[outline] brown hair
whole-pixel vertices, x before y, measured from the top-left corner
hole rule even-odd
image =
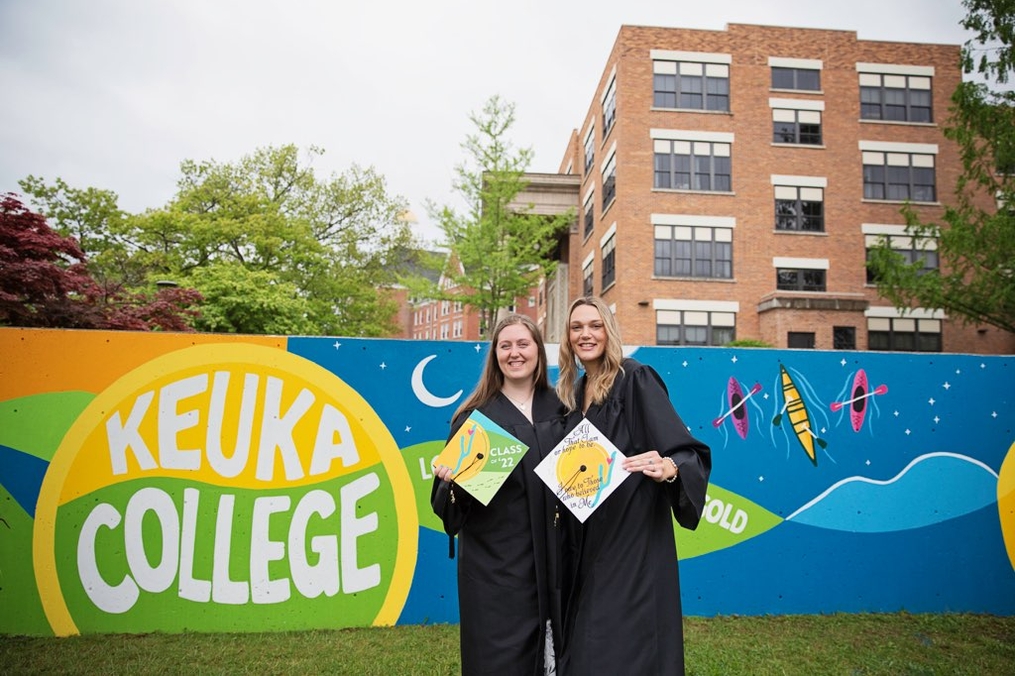
[[[585,296],[577,299],[572,303],[568,311],[559,349],[559,376],[556,388],[559,397],[570,412],[577,408],[577,399],[575,388],[578,378],[578,359],[574,354],[570,341],[570,327],[571,317],[575,309],[583,305],[593,306],[599,313],[603,321],[607,339],[600,368],[589,376],[588,389],[588,403],[601,404],[606,399],[618,374],[622,371],[623,350],[619,327],[611,310],[601,298],[593,296]]]
[[[510,314],[502,319],[495,327],[490,343],[482,374],[473,392],[460,406],[456,411],[453,419],[457,418],[464,411],[477,409],[486,404],[497,395],[504,383],[504,377],[497,360],[496,347],[501,332],[508,326],[519,324],[528,329],[537,347],[538,363],[534,375],[534,385],[536,390],[548,389],[549,385],[547,370],[547,360],[544,342],[541,333],[536,325],[529,317],[519,314]]]

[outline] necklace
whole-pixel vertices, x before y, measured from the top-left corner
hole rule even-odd
[[[509,395],[502,389],[501,391],[504,396],[517,406],[520,410],[525,411],[528,407],[533,397],[534,391],[529,393],[528,397],[525,400],[521,401],[515,399]]]

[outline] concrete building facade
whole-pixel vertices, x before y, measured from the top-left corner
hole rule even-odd
[[[562,300],[593,292],[609,302],[622,326],[625,343],[647,345],[721,345],[735,339],[757,339],[777,347],[1004,353],[1015,351],[1015,336],[988,326],[967,326],[940,311],[918,308],[901,313],[879,296],[865,266],[867,248],[888,236],[894,249],[937,268],[936,241],[915,242],[904,235],[903,205],[910,203],[923,222],[939,222],[961,171],[957,147],[942,134],[952,93],[961,79],[959,46],[859,40],[855,32],[731,24],[721,31],[622,26],[585,117],[569,141],[558,172],[578,179],[572,198],[578,221],[561,244],[561,265],[551,293],[540,294],[540,316],[549,342],[560,341]]]

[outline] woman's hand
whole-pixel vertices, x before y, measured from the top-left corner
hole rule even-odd
[[[677,467],[670,458],[662,458],[656,450],[652,450],[645,453],[627,457],[622,462],[622,467],[633,474],[639,472],[657,482],[672,482],[676,477],[678,473]]]
[[[450,467],[443,465],[438,465],[433,468],[434,474],[437,478],[443,481],[451,481],[453,477],[452,471]]]

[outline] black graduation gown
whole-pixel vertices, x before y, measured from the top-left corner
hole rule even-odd
[[[682,619],[676,550],[672,524],[674,515],[683,527],[695,529],[701,516],[711,465],[710,447],[692,437],[671,404],[664,383],[652,368],[627,358],[605,403],[589,407],[586,417],[628,457],[653,449],[677,462],[679,476],[673,483],[658,483],[638,472],[628,477],[583,524],[568,519],[568,527],[577,529],[575,558],[571,588],[565,602],[564,642],[560,670],[562,676],[605,674],[671,675],[684,673]],[[584,380],[578,382],[579,408],[569,416],[568,430],[581,421]]]
[[[458,577],[462,673],[466,675],[542,676],[546,621],[552,618],[558,646],[561,617],[555,519],[556,498],[533,470],[563,437],[566,420],[563,407],[552,388],[534,394],[532,424],[502,393],[479,410],[530,448],[486,507],[453,484],[435,479],[430,502],[450,535],[458,534]],[[466,411],[453,422],[450,437],[459,429],[471,411]]]

